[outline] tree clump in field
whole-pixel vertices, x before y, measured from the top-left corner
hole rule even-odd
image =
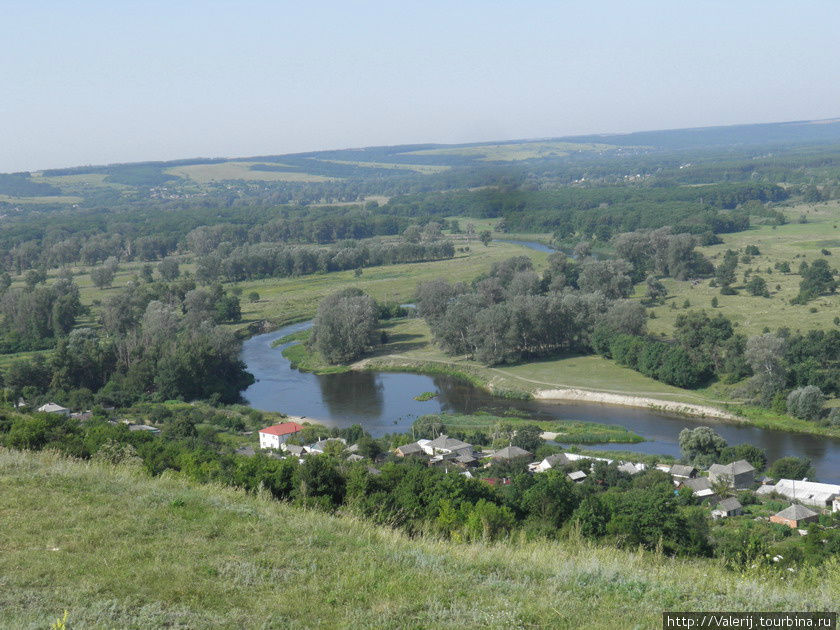
[[[764,297],[771,297],[765,280],[760,276],[753,276],[745,286],[745,288],[750,295]]]
[[[823,258],[815,261],[809,266],[804,260],[800,266],[800,273],[801,277],[799,293],[792,303],[797,304],[804,304],[813,299],[822,295],[833,294],[837,288],[837,281],[834,276],[834,272]]]
[[[312,343],[328,362],[332,364],[348,363],[359,358],[371,349],[379,341],[378,323],[378,308],[375,301],[359,289],[351,288],[334,293],[321,301],[313,324]]]
[[[98,288],[103,289],[111,286],[118,270],[118,263],[116,257],[109,257],[103,265],[97,267],[91,271],[90,276],[92,283]]]
[[[737,252],[730,249],[725,252],[723,260],[715,269],[715,279],[717,283],[721,288],[721,294],[728,295],[734,294],[735,292],[731,285],[736,279],[735,271],[738,264],[738,259]]]

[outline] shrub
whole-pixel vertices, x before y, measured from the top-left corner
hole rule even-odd
[[[787,398],[787,410],[789,414],[801,419],[812,420],[818,419],[821,413],[823,402],[823,396],[821,391],[817,386],[809,385],[804,387],[798,388],[790,392]]]

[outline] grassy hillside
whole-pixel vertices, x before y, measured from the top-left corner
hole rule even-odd
[[[786,580],[768,575],[738,575],[709,562],[673,560],[648,554],[593,548],[578,542],[457,545],[427,540],[417,540],[346,517],[333,517],[221,488],[191,485],[177,478],[150,479],[135,471],[66,460],[50,453],[30,454],[0,450],[0,513],[4,518],[0,536],[0,626],[7,628],[42,628],[68,611],[68,627],[83,628],[408,627],[567,627],[612,628],[660,627],[662,610],[836,610],[840,595],[840,562],[829,563],[816,572],[792,575]]]

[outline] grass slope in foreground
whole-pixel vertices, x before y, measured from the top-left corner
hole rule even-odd
[[[840,563],[833,562],[782,581],[769,575],[741,575],[726,571],[711,561],[679,560],[591,547],[576,541],[458,545],[406,536],[347,517],[334,517],[224,488],[192,485],[175,477],[151,479],[133,470],[68,460],[51,453],[33,454],[0,450],[0,508],[4,525],[0,533],[0,628],[45,627],[68,610],[69,627],[100,628],[401,627],[479,628],[536,627],[660,627],[662,610],[836,610],[840,597]]]

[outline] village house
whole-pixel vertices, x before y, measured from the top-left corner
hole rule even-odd
[[[797,529],[810,522],[816,522],[819,517],[818,513],[800,504],[793,504],[769,518],[771,522],[786,525],[791,528]]]
[[[421,457],[427,454],[420,441],[419,441],[399,446],[395,451],[396,455],[400,457]],[[427,440],[422,440],[422,442],[427,442]]]
[[[680,487],[689,488],[695,496],[701,499],[712,499],[715,495],[711,483],[707,477],[697,477],[695,478],[686,479],[681,482]]]
[[[755,468],[745,460],[739,460],[730,464],[713,464],[709,470],[709,478],[712,484],[714,484],[721,480],[726,479],[730,487],[737,489],[748,489],[754,484]]]
[[[572,481],[576,483],[582,482],[587,476],[585,472],[578,470],[579,471],[574,471],[567,474],[567,477]]]
[[[327,439],[322,439],[307,447],[309,452],[315,454],[323,454],[330,443],[340,443],[342,447],[346,446],[346,439],[342,438],[325,438]]]
[[[294,422],[286,422],[267,427],[263,429],[259,430],[259,446],[263,449],[280,449],[291,436],[303,430],[303,426]]]
[[[641,463],[623,462],[617,466],[618,471],[624,472],[632,476],[641,472],[645,470],[646,468],[645,464]]]
[[[698,471],[693,466],[677,464],[670,467],[669,473],[677,483],[683,480],[696,477]]]
[[[69,416],[71,412],[70,409],[64,407],[53,402],[49,402],[37,408],[37,412],[56,414],[64,415],[65,416]]]
[[[471,444],[452,438],[443,434],[432,440],[427,441],[422,446],[425,452],[430,456],[441,455],[446,455],[455,453],[460,454],[464,453],[472,455],[473,449]]]
[[[559,453],[548,456],[539,462],[533,463],[529,465],[529,470],[532,472],[544,472],[556,467],[561,467],[571,462],[564,453]]]
[[[533,457],[531,453],[519,447],[511,445],[495,452],[491,457],[492,460],[496,462],[503,461],[509,461]]]
[[[158,428],[153,426],[142,424],[129,424],[128,427],[129,431],[147,431],[153,434],[158,434],[162,431]]]
[[[730,497],[720,501],[711,512],[712,517],[715,519],[729,517],[743,514],[743,507],[737,498]]]
[[[840,512],[840,495],[834,497],[832,504],[832,512]]]
[[[762,486],[757,490],[757,494],[769,494],[774,492],[785,497],[790,500],[821,508],[831,507],[832,501],[835,495],[840,494],[840,485],[788,479],[781,479],[774,485],[767,484]]]

